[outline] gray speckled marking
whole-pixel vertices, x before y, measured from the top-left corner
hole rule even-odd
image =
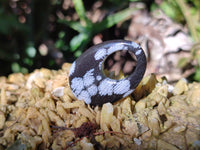
[[[118,44],[114,44],[110,47],[109,47],[107,51],[107,55],[109,55],[119,50],[123,50],[124,46],[123,44],[119,43]]]
[[[94,46],[90,48],[79,57],[71,66],[69,74],[69,78],[70,86],[74,95],[76,96],[78,100],[84,100],[86,104],[96,105],[100,106],[107,102],[111,102],[112,103],[131,94],[137,86],[141,80],[144,74],[146,67],[146,58],[144,53],[141,47],[137,44],[133,42],[124,40],[115,40],[111,41],[108,41]],[[110,79],[103,74],[102,68],[102,64],[109,55],[120,50],[126,50],[130,51],[134,53],[137,59],[137,64],[135,70],[127,77],[123,79],[119,80]]]
[[[97,86],[95,85],[91,85],[91,86],[87,88],[88,93],[89,91],[90,96],[93,96],[97,94],[98,90]]]
[[[99,85],[98,87],[99,95],[103,95],[101,96],[106,95],[112,95],[113,94],[114,86],[116,83],[117,82],[113,82],[109,80],[111,79],[107,78],[103,80],[102,80]]]
[[[137,51],[136,52],[135,54],[137,55],[140,55],[142,51],[141,49]]]
[[[106,54],[106,49],[104,48],[100,49],[99,49],[94,56],[95,60],[97,60],[105,58]]]
[[[121,80],[123,81],[118,81],[114,88],[114,94],[124,94],[128,91],[130,90],[130,81],[128,80]]]

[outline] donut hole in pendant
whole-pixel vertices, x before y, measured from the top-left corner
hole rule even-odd
[[[137,61],[136,57],[133,52],[126,50],[120,50],[110,54],[107,58],[106,57],[102,65],[103,72],[105,76],[110,78],[112,79],[119,80],[124,78],[130,75],[134,71],[136,67]]]

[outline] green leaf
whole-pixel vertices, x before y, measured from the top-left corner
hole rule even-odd
[[[27,57],[23,59],[23,63],[27,65],[32,66],[33,64],[33,60]]]
[[[74,55],[75,57],[79,57],[82,53],[82,52],[83,51],[79,50],[75,52]]]
[[[82,21],[84,20],[88,23],[85,26],[78,22],[72,21],[62,20],[58,20],[58,22],[63,23],[67,25],[73,29],[79,32],[79,33],[77,36],[73,37],[71,41],[70,42],[70,51],[73,52],[77,51],[76,52],[74,55],[77,57],[78,56],[81,54],[85,47],[91,39],[91,37],[95,34],[100,32],[105,29],[109,28],[121,21],[124,20],[132,15],[132,12],[136,10],[135,8],[131,8],[125,9],[119,12],[109,16],[102,21],[102,22],[94,24],[91,23],[91,21],[87,22],[88,20],[88,19],[85,14],[85,10],[83,5],[82,0],[73,0],[74,4],[75,4],[75,8],[79,16]],[[57,47],[60,46],[61,43],[57,43]],[[79,51],[76,50],[79,49]]]
[[[57,40],[55,44],[55,47],[58,48],[62,48],[65,44],[63,40]]]
[[[177,14],[176,12],[176,8],[175,10],[173,6],[170,2],[165,1],[164,0],[160,6],[161,8],[166,14],[167,15],[171,18],[175,19]]]
[[[59,19],[58,22],[64,24],[65,24],[75,30],[80,33],[83,32],[85,32],[85,27],[82,26],[79,22],[73,21],[69,21],[61,19]]]
[[[200,67],[200,54],[197,54],[196,57],[197,62]],[[200,51],[200,50],[199,49],[199,51]]]
[[[62,31],[58,33],[60,34],[57,36],[61,39],[64,38],[65,34],[65,33],[66,32]]]
[[[65,44],[64,40],[60,39],[55,42],[55,47],[59,49],[64,51],[68,50],[68,46]]]
[[[102,21],[103,22],[97,23],[93,26],[93,30],[96,34],[97,33],[105,29],[109,28],[118,23],[121,21],[122,21],[131,16],[134,10],[135,12],[136,8],[127,8],[129,9],[125,9],[119,12],[109,16]]]
[[[83,3],[83,1],[81,0],[73,0],[74,6],[77,13],[81,21],[85,21],[83,22],[87,25],[85,26],[89,26],[91,23],[91,21],[87,18],[85,10]]]
[[[198,19],[196,19],[196,16],[198,16],[198,12],[197,15],[191,15],[191,11],[190,7],[191,9],[190,5],[183,0],[176,0],[173,2],[176,2],[180,9],[183,15],[185,20],[187,23],[188,27],[190,31],[190,33],[195,42],[199,42],[200,41],[200,37],[198,35],[198,31],[197,33],[196,28],[198,26],[197,24],[199,23],[196,23]]]
[[[81,44],[82,44],[88,39],[90,39],[88,35],[83,33],[80,33],[80,34],[72,38],[72,40],[70,42],[70,48],[73,53],[76,49],[77,51],[77,48],[81,46]]]
[[[194,76],[194,80],[198,81],[199,83],[200,81],[200,67],[196,69]]]

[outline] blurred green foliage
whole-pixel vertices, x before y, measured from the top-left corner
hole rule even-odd
[[[33,66],[37,51],[35,47],[35,43],[33,38],[33,30],[32,17],[31,8],[33,4],[25,1],[10,1],[2,0],[0,3],[0,66],[2,69],[0,70],[0,74],[2,75],[6,75],[12,72],[18,72],[27,73]],[[24,24],[25,19],[28,20]],[[24,12],[27,11],[27,13]]]
[[[196,43],[198,44],[194,44],[193,48],[191,50],[191,54],[189,58],[187,56],[187,58],[185,57],[181,58],[178,63],[178,67],[183,68],[181,69],[185,70],[193,68],[194,69],[194,73],[189,76],[189,80],[193,81],[197,81],[200,82],[200,43]]]
[[[17,16],[9,12],[10,11],[4,8],[5,7],[0,7],[0,61],[1,59],[0,67],[2,68],[0,72],[8,72],[9,70],[9,65],[11,68],[13,61],[15,65],[16,64],[18,63],[14,62],[20,59],[20,55],[18,49],[17,51],[17,47],[19,47],[19,42],[25,42],[21,40],[25,39],[24,37],[24,32],[27,32],[28,28],[26,25],[19,23]],[[3,6],[2,3],[1,6]],[[5,1],[4,4],[6,3]]]
[[[82,0],[73,0],[74,6],[77,13],[80,19],[80,21],[69,21],[65,19],[59,19],[59,23],[61,23],[65,24],[71,28],[77,31],[79,34],[73,37],[70,41],[69,47],[72,53],[73,51],[75,56],[75,57],[79,57],[82,53],[84,50],[87,44],[91,41],[93,36],[98,33],[99,33],[104,30],[113,26],[114,25],[130,16],[135,9],[131,8],[130,9],[128,8],[118,12],[112,15],[107,16],[107,17],[100,22],[94,23],[86,16],[86,14],[84,6]]]
[[[84,3],[91,5],[95,2],[84,2],[81,0],[73,0],[73,6],[66,0],[50,0],[52,1],[44,0],[43,1],[37,0],[33,1],[25,0],[15,1],[17,0],[2,0],[0,6],[0,67],[3,68],[0,72],[1,75],[7,75],[12,72],[19,72],[26,73],[31,71],[36,68],[44,67],[57,69],[65,61],[71,62],[76,58],[82,54],[82,53],[90,43],[94,35],[113,26],[131,15],[133,9],[127,9],[129,0],[126,0],[120,3],[112,0],[109,1],[103,5],[104,9],[108,8],[112,8],[113,11],[118,13],[112,13],[105,18],[100,22],[94,23],[87,17]],[[57,13],[59,12],[66,14],[77,14],[79,18],[76,20],[59,19]],[[47,53],[44,52],[44,48],[40,50],[41,45],[45,45],[47,48]],[[64,8],[64,3],[68,3],[68,8]]]
[[[113,34],[113,28],[116,24],[125,20],[130,17],[135,8],[128,7],[131,2],[140,2],[144,4],[147,10],[152,11],[158,8],[162,9],[165,13],[173,19],[173,20],[188,26],[191,36],[197,44],[200,42],[200,0],[172,0],[158,1],[150,0],[152,1],[140,0],[126,0],[122,1],[118,0],[106,0],[108,1],[98,0],[103,4],[98,9],[107,11],[107,15],[100,21],[92,22],[88,16],[88,11],[91,11],[93,5],[97,0],[92,1],[72,0],[73,3],[67,0],[36,0],[32,1],[28,0],[0,0],[0,67],[2,68],[0,71],[0,75],[7,75],[12,72],[19,72],[28,73],[36,68],[45,67],[55,69],[60,68],[60,65],[64,62],[71,62],[83,53],[85,49],[93,45],[92,41],[95,35],[109,31],[108,36],[105,40],[120,38],[124,38]],[[195,66],[196,71],[193,76],[193,79],[199,81],[200,63],[197,57],[193,57],[195,52],[191,51],[191,61],[194,60],[197,62]],[[180,64],[184,64],[184,57],[180,62]],[[58,17],[60,13],[62,17]],[[195,53],[199,56],[200,54]]]
[[[196,81],[200,82],[200,1],[198,0],[165,0],[160,6],[160,8],[170,17],[176,21],[181,23],[183,24],[187,24],[188,28],[193,39],[195,44],[194,45],[192,51],[191,49],[191,54],[190,58],[182,58],[179,60],[178,67],[182,68],[183,69],[187,68],[188,66],[192,66],[195,70],[193,74],[189,77],[191,81]]]
[[[166,0],[165,2],[164,0],[160,6],[160,7],[167,15],[176,21],[182,23],[186,23],[190,31],[191,35],[195,42],[200,42],[200,1],[198,0]]]

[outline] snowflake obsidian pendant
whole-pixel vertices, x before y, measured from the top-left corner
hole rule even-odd
[[[94,46],[90,48],[81,55],[78,59],[74,61],[70,69],[69,75],[69,79],[71,90],[78,100],[84,100],[86,104],[102,106],[105,103],[110,102],[112,103],[121,99],[131,94],[137,86],[143,77],[146,69],[146,58],[144,53],[141,47],[137,44],[131,41],[121,40],[115,40],[111,41],[108,41]],[[117,80],[109,78],[104,73],[102,65],[107,57],[113,53],[122,50],[130,51],[136,56],[137,62],[136,66],[133,72],[128,76],[122,79]]]

